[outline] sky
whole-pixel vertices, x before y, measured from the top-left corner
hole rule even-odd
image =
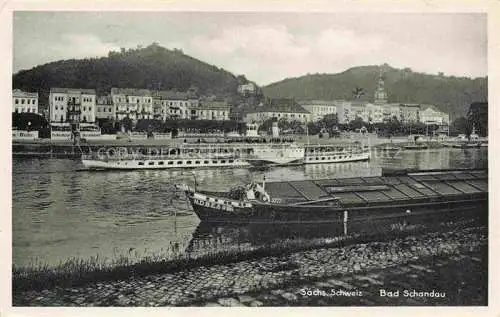
[[[148,45],[155,42],[169,49],[178,48],[188,55],[225,69],[237,75],[242,74],[261,86],[287,78],[316,73],[338,73],[355,66],[387,64],[399,68],[409,67],[414,71],[435,74],[442,72],[446,75],[478,77],[487,75],[487,27],[486,14],[476,13],[364,13],[232,12],[43,12],[15,11],[13,21],[13,72],[49,62],[64,59],[106,56],[109,51]]]

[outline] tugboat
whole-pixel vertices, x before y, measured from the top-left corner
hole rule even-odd
[[[206,222],[239,223],[269,223],[282,222],[291,223],[336,222],[368,220],[443,212],[451,212],[468,208],[485,207],[477,210],[487,210],[488,200],[488,170],[428,170],[426,171],[406,171],[402,173],[386,173],[379,177],[367,177],[277,182],[253,182],[245,186],[236,187],[226,192],[216,192],[201,190],[182,184],[176,187],[185,193],[199,219]]]

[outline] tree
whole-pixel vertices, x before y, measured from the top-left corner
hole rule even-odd
[[[478,134],[482,136],[488,136],[488,102],[475,102],[471,104],[467,113],[467,119],[471,127],[474,126]]]
[[[459,117],[452,122],[450,126],[450,134],[456,135],[460,134],[464,134],[467,135],[469,131],[469,124],[468,120],[464,117]]]
[[[335,114],[326,114],[320,122],[321,126],[330,132],[335,129],[338,125],[338,116],[335,112]]]
[[[272,126],[273,122],[276,122],[276,119],[274,118],[270,118],[266,120],[259,126],[258,131],[261,132],[269,132]]]
[[[363,120],[359,117],[356,117],[356,119],[349,122],[349,126],[351,130],[361,129],[365,124]]]

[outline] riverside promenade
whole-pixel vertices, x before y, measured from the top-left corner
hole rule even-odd
[[[104,282],[95,282],[79,287],[56,288],[37,291],[24,290],[13,294],[13,306],[248,306],[252,307],[267,306],[332,306],[471,305],[487,305],[487,241],[488,231],[485,225],[471,225],[466,227],[451,227],[435,232],[417,234],[381,242],[377,241],[334,248],[324,248],[220,265],[204,266],[167,274],[155,274],[144,277]],[[393,296],[381,296],[390,292]]]

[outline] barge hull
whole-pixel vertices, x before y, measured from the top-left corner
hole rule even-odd
[[[347,218],[351,221],[372,220],[391,217],[407,217],[429,213],[451,212],[466,209],[477,209],[480,214],[488,211],[488,177],[487,170],[457,170],[451,171],[439,170],[397,173],[392,172],[380,177],[360,177],[352,178],[273,182],[262,184],[261,188],[265,188],[265,195],[255,199],[245,199],[249,187],[229,192],[191,191],[186,192],[194,211],[202,221],[213,222],[296,222],[300,223],[313,222],[343,222]]]

